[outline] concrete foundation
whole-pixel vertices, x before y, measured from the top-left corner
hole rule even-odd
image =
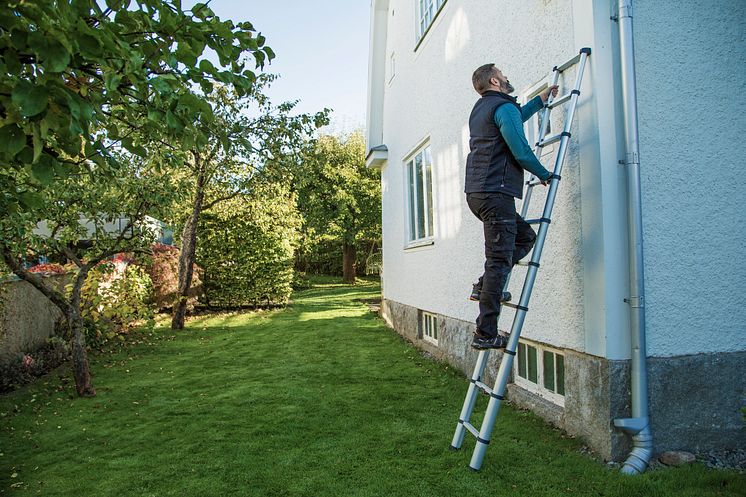
[[[743,378],[746,367],[746,352],[738,352],[678,357],[648,358],[652,427],[656,453],[672,450],[685,450],[693,452],[733,449],[746,446],[746,424],[740,409],[746,405],[746,383]],[[631,447],[629,437],[612,427],[615,417],[630,417],[630,364],[628,360],[615,361],[565,349],[565,385],[564,408],[515,384],[508,384],[508,398],[511,403],[530,409],[552,424],[581,439],[603,459],[620,461],[625,459]],[[389,325],[420,348],[459,369],[468,377],[472,374],[477,352],[469,346],[475,324],[442,315],[438,316],[438,346],[424,340],[420,328],[420,311],[416,308],[383,298],[382,315]],[[486,375],[488,385],[494,380],[503,353],[491,353]]]

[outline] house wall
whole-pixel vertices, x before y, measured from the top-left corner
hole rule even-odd
[[[641,184],[642,189],[648,354],[659,357],[746,350],[746,321],[741,316],[746,303],[746,203],[744,185],[744,137],[746,133],[746,23],[746,3],[739,0],[703,3],[690,0],[664,0],[657,2],[635,2],[634,20],[640,135]]]
[[[599,119],[613,119],[617,103],[612,96],[599,111],[596,95],[613,95],[613,72],[609,71],[611,48],[611,25],[599,33],[594,24],[594,15],[608,20],[610,7],[600,8],[589,0],[507,1],[498,9],[489,1],[449,0],[416,50],[415,1],[390,1],[386,36],[382,141],[388,148],[388,161],[382,170],[384,253],[383,291],[387,299],[472,323],[478,313],[477,304],[467,300],[472,284],[483,271],[483,237],[480,223],[467,209],[463,192],[465,158],[468,152],[468,116],[478,96],[471,87],[471,73],[481,64],[494,61],[510,79],[519,95],[548,81],[552,67],[576,54],[581,42],[595,47],[588,65],[568,155],[540,271],[522,336],[555,346],[615,359],[629,357],[624,292],[626,277],[620,258],[605,256],[622,250],[624,219],[618,215],[623,177],[617,165],[617,127],[599,127]],[[434,245],[406,250],[407,219],[404,159],[427,139],[433,154],[433,197],[435,209]],[[517,267],[510,289],[518,297],[525,272]],[[543,205],[545,190],[536,189],[530,213],[535,214]],[[574,70],[569,70],[560,82],[567,89],[574,83]],[[500,327],[509,328],[513,313],[506,308]],[[552,120],[553,130],[561,129],[561,114],[558,110]],[[598,48],[601,71],[594,68],[598,40],[606,42]],[[555,156],[544,157],[545,165],[552,169]],[[395,73],[391,74],[390,54],[394,53]]]
[[[563,350],[566,360],[566,394],[563,408],[511,384],[510,399],[580,437],[605,458],[624,458],[630,439],[612,427],[613,418],[630,416],[628,285],[626,174],[619,162],[624,156],[618,37],[612,0],[504,1],[499,8],[487,0],[449,0],[416,51],[415,1],[373,2],[379,19],[373,34],[380,63],[370,75],[378,90],[369,119],[370,146],[386,144],[389,157],[382,170],[384,252],[383,315],[400,334],[468,373],[475,362],[468,343],[478,308],[466,299],[483,263],[481,226],[466,208],[463,192],[464,163],[468,148],[468,115],[476,98],[469,80],[474,67],[495,61],[522,95],[541,86],[551,67],[590,45],[593,50],[584,79],[568,155],[539,274],[522,336]],[[740,408],[744,406],[742,372],[746,363],[746,332],[739,312],[744,306],[746,234],[739,137],[744,136],[743,70],[746,60],[745,3],[732,0],[702,7],[701,3],[668,1],[634,3],[642,181],[648,359],[652,426],[656,451],[683,449],[698,451],[737,448],[746,443]],[[433,153],[435,240],[432,246],[405,249],[407,224],[404,159],[427,139]],[[418,308],[439,315],[441,338],[437,347],[423,340],[418,334]],[[518,295],[523,272],[517,271],[510,289]],[[508,327],[512,313],[506,309],[500,328]],[[699,166],[705,160],[720,167],[712,171]],[[396,73],[391,75],[390,55],[394,52]],[[532,212],[535,216],[542,200],[535,197]],[[487,374],[494,375],[497,363],[494,357]]]

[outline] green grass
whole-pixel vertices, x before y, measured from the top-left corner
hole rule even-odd
[[[0,398],[0,493],[7,495],[80,496],[503,496],[663,496],[690,497],[746,495],[746,476],[733,472],[708,470],[700,465],[654,471],[628,478],[581,454],[579,442],[561,435],[531,413],[503,407],[481,473],[466,469],[474,442],[469,435],[461,452],[448,450],[468,382],[453,369],[424,357],[355,300],[377,296],[379,287],[370,281],[351,287],[326,283],[294,295],[294,303],[285,311],[243,313],[195,318],[182,333],[160,328],[155,335],[112,355],[98,355],[91,361],[98,395],[91,399],[74,398],[72,386],[55,373],[22,390]]]

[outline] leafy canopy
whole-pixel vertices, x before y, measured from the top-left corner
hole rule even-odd
[[[10,0],[0,11],[0,165],[0,212],[12,213],[44,208],[41,192],[56,180],[79,174],[115,175],[120,165],[110,150],[120,145],[133,154],[145,157],[148,153],[144,139],[168,142],[178,136],[180,144],[202,146],[209,140],[202,127],[215,119],[212,108],[198,93],[211,94],[215,83],[231,86],[238,95],[247,95],[256,79],[254,72],[247,68],[243,55],[251,55],[257,68],[275,55],[249,22],[236,23],[218,18],[206,4],[199,3],[184,11],[180,0],[105,0]],[[214,52],[219,62],[217,66],[203,56],[208,51]]]

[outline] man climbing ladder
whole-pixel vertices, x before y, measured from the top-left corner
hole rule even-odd
[[[562,65],[554,67],[552,84],[539,96],[543,108],[536,151],[552,143],[560,142],[552,172],[547,171],[528,148],[519,118],[524,120],[538,110],[540,102],[534,98],[522,110],[508,94],[514,90],[507,79],[492,63],[478,68],[473,75],[474,88],[483,96],[475,105],[470,118],[470,152],[467,159],[465,191],[470,209],[484,224],[486,262],[483,278],[475,286],[471,297],[480,299],[480,313],[477,319],[477,330],[472,345],[480,351],[451,445],[453,450],[461,448],[466,430],[476,437],[476,444],[469,467],[475,471],[480,469],[504,395],[538,269],[570,136],[570,132],[586,62],[592,50],[584,47],[576,56]],[[529,252],[533,244],[533,250],[518,304],[510,303],[511,295],[504,291],[512,266]],[[549,186],[542,217],[534,220],[522,220],[528,210],[532,188],[540,184]],[[481,380],[492,348],[505,348],[494,387],[490,388]],[[563,132],[549,137],[545,136],[549,114],[553,108],[569,101]],[[480,389],[490,396],[482,425],[479,430],[469,422]],[[516,310],[509,336],[498,335],[497,328],[501,302]],[[574,87],[570,92],[556,99],[560,73],[578,63]],[[525,169],[533,174],[526,184],[526,192],[520,216],[515,212],[514,198],[521,198]],[[539,224],[538,233],[534,239],[530,224]]]
[[[503,298],[503,288],[513,264],[525,256],[533,246],[536,236],[532,228],[515,211],[515,198],[523,197],[524,169],[539,177],[545,186],[551,176],[532,152],[525,137],[522,124],[543,107],[550,94],[556,96],[558,87],[554,84],[521,108],[510,95],[514,90],[507,77],[493,64],[487,64],[475,69],[472,78],[473,87],[481,96],[474,106],[469,120],[470,136],[470,151],[467,158],[465,189],[468,205],[473,214],[482,221],[485,241],[485,255],[484,274],[474,286],[471,298],[479,301],[479,314],[472,346],[478,349],[504,348],[508,339],[498,334],[497,323],[500,311],[500,300],[509,300],[507,293]]]

